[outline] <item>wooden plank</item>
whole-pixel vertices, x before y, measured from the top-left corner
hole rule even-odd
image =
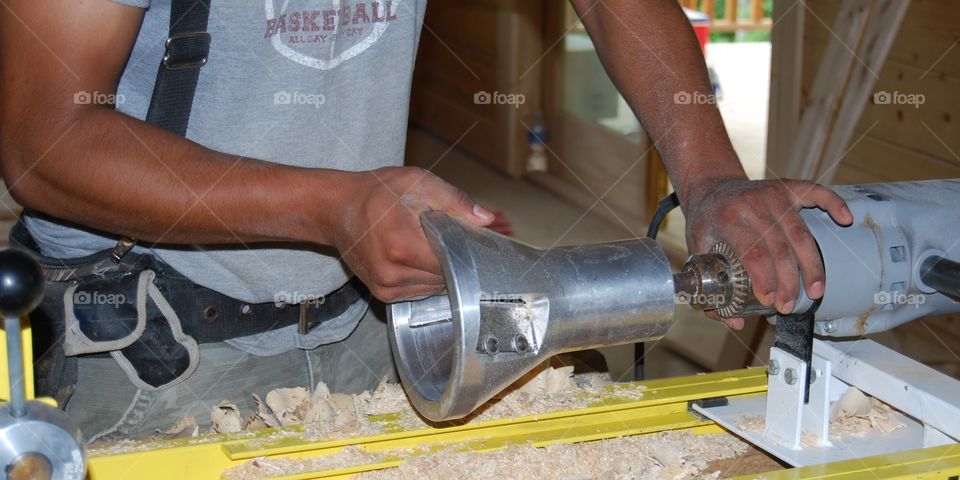
[[[498,31],[496,27],[499,11],[496,4],[485,4],[481,2],[461,0],[457,1],[435,2],[430,4],[426,11],[421,39],[438,38],[452,50],[462,54],[469,54],[490,63],[495,63],[497,59]]]
[[[549,175],[557,176],[587,193],[596,201],[596,197],[603,196],[603,202],[617,212],[615,216],[622,216],[620,211],[628,214],[623,220],[629,229],[640,234],[646,233],[646,199],[645,195],[646,175],[646,162],[650,160],[649,155],[641,158],[648,149],[647,140],[637,143],[604,128],[570,115],[564,114],[557,117],[552,123],[553,139],[550,144]],[[606,210],[602,205],[598,205],[597,211]],[[633,223],[630,218],[639,220]]]
[[[411,120],[449,142],[456,142],[474,122],[480,122],[459,146],[500,170],[514,176],[521,176],[529,148],[524,123],[532,123],[533,113],[540,105],[541,69],[536,60],[541,55],[542,0],[518,2],[498,0],[461,0],[430,5],[420,43],[411,104]],[[521,103],[478,103],[475,96],[483,92],[503,98],[524,99]]]
[[[771,30],[771,63],[767,145],[766,170],[768,176],[782,177],[787,175],[790,148],[800,120],[800,109],[802,94],[802,72],[804,53],[803,35],[806,9],[800,8],[790,0],[774,0],[774,20],[776,27]]]
[[[854,132],[866,105],[873,96],[875,86],[910,2],[906,0],[876,0],[857,50],[857,57],[859,61],[854,63],[852,71],[827,143],[815,169],[813,178],[828,184],[836,173],[836,168],[853,137]]]
[[[496,137],[502,129],[494,122],[476,115],[475,111],[450,101],[448,97],[431,91],[420,91],[418,95],[418,101],[411,103],[411,121],[450,143],[459,141],[457,147],[481,159],[496,159],[503,155],[503,143],[489,141]]]
[[[871,178],[881,178],[886,181],[899,181],[922,180],[946,178],[960,178],[960,164],[947,162],[935,157],[904,147],[900,144],[888,141],[871,133],[864,137],[854,146],[850,150],[840,165],[848,165],[871,174]],[[863,132],[857,132],[858,136]]]
[[[501,8],[498,18],[498,24],[500,43],[498,47],[498,74],[497,83],[499,91],[522,97],[524,101],[517,105],[503,105],[498,107],[498,117],[500,124],[504,129],[504,144],[505,152],[502,169],[514,177],[519,177],[524,173],[530,149],[528,138],[529,129],[534,125],[536,112],[542,108],[541,98],[542,72],[543,66],[540,60],[542,55],[543,1],[528,1],[521,2],[510,2],[511,8]]]
[[[921,79],[922,70],[898,62],[889,60],[880,72],[880,78],[875,85],[874,92],[896,93],[900,96],[922,94],[924,103],[915,106],[908,104],[875,104],[872,99],[866,103],[856,131],[861,133],[870,129],[870,135],[948,163],[960,164],[960,160],[954,154],[960,155],[960,138],[957,121],[960,116],[960,97],[956,93],[960,88],[960,79],[929,75]],[[824,47],[820,42],[812,41],[806,44],[807,52],[813,59],[804,61],[808,64],[821,54]],[[859,137],[858,133],[853,135],[853,142]],[[810,79],[805,75],[805,83]]]
[[[799,129],[790,148],[787,175],[792,178],[813,179],[836,116],[836,112],[847,83],[855,58],[853,50],[862,36],[870,10],[863,2],[856,0],[844,0],[841,9],[833,28],[837,35],[831,40],[821,61],[806,105],[803,110]]]
[[[914,67],[929,76],[945,74],[949,76],[960,77],[960,29],[960,5],[954,0],[924,0],[911,3],[888,57],[888,61],[894,61]],[[829,24],[836,15],[839,3],[834,0],[806,0],[807,5],[813,13]],[[807,37],[825,43],[831,36],[830,32],[816,21],[811,21],[806,33]]]
[[[768,19],[765,19],[758,22],[745,21],[743,20],[732,23],[725,20],[718,20],[711,23],[711,31],[718,33],[728,33],[740,30],[757,31],[762,31],[771,30],[772,26],[772,22]]]
[[[705,0],[703,3],[703,7],[701,11],[710,17],[711,20],[715,19],[716,15],[716,0]]]
[[[732,23],[736,23],[738,16],[738,6],[739,0],[725,0],[725,6],[724,19]]]
[[[461,52],[451,52],[437,40],[424,37],[419,46],[420,51],[414,79],[415,85],[415,95],[423,91],[428,91],[446,96],[451,101],[475,110],[477,115],[495,120],[495,113],[493,109],[474,106],[474,94],[479,91],[494,92],[498,87],[498,70],[496,65]]]
[[[752,22],[757,23],[763,19],[764,15],[763,8],[764,4],[763,0],[751,0],[749,1],[751,9],[750,18]]]

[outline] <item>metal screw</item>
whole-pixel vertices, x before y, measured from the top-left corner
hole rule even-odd
[[[515,350],[518,352],[523,352],[527,351],[530,346],[527,338],[524,335],[520,334],[515,337],[514,342]]]
[[[768,362],[768,373],[774,376],[779,375],[780,371],[780,367],[779,362],[775,359],[770,359]]]
[[[498,339],[492,336],[486,339],[484,343],[485,349],[489,354],[494,354],[498,352]]]
[[[792,368],[787,368],[784,373],[784,378],[785,382],[789,385],[793,385],[797,383],[798,378],[797,371]]]
[[[817,369],[811,369],[810,372],[810,378],[809,383],[814,383],[817,379],[819,375]]]
[[[823,330],[827,333],[832,333],[836,331],[837,325],[836,327],[836,322],[832,321],[827,321],[823,323]]]

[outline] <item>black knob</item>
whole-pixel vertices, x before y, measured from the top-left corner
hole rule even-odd
[[[0,314],[7,316],[19,316],[27,314],[37,306],[42,298],[44,283],[41,267],[35,259],[23,250],[7,249],[0,252]]]

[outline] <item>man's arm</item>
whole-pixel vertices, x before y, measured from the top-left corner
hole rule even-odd
[[[821,297],[824,290],[824,270],[814,239],[797,213],[799,207],[821,207],[839,224],[849,224],[853,219],[841,198],[829,190],[811,183],[791,180],[748,181],[728,137],[714,102],[676,102],[675,95],[713,94],[698,43],[685,15],[676,0],[571,0],[591,36],[601,60],[612,80],[637,114],[661,155],[687,218],[687,240],[691,253],[701,253],[720,240],[730,243],[742,258],[752,279],[756,296],[764,305],[773,305],[783,313],[792,311],[800,284],[799,267],[806,292],[812,299]],[[726,322],[736,328],[742,326],[742,318]]]
[[[16,0],[0,6],[0,170],[14,198],[24,206],[97,229],[153,242],[198,244],[273,241],[312,242],[336,247],[352,268],[380,298],[387,301],[435,293],[442,288],[441,270],[421,231],[417,217],[422,210],[440,209],[478,225],[488,224],[493,215],[472,203],[466,195],[420,169],[392,168],[360,173],[290,167],[216,152],[157,127],[117,112],[110,106],[75,103],[74,94],[81,91],[114,94],[143,19],[143,10],[101,0],[71,2],[69,8],[54,0]]]

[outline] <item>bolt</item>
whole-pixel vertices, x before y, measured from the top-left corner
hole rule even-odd
[[[779,362],[775,359],[770,359],[768,362],[768,373],[774,376],[779,375],[780,371],[780,367]]]
[[[810,372],[810,379],[809,383],[811,383],[811,384],[815,382],[819,376],[818,370],[816,369],[811,369]]]
[[[528,350],[530,346],[528,339],[524,335],[520,334],[515,337],[514,342],[515,350],[518,352],[524,352]]]
[[[498,341],[496,337],[490,336],[485,340],[484,344],[486,352],[492,355],[498,353]]]
[[[823,323],[823,329],[827,334],[832,333],[836,331],[836,322],[834,321],[827,321]]]
[[[793,385],[797,383],[798,377],[797,371],[792,368],[787,368],[784,373],[784,378],[785,382],[789,385]]]

